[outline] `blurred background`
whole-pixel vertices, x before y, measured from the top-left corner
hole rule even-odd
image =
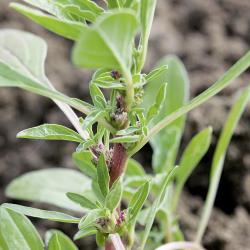
[[[189,73],[191,85],[191,97],[195,96],[207,88],[222,75],[224,71],[250,48],[250,0],[158,0],[158,4],[150,42],[146,72],[162,57],[167,54],[176,54],[182,59]],[[42,168],[59,167],[75,168],[70,156],[75,149],[75,145],[68,142],[52,142],[17,140],[15,136],[21,130],[44,123],[58,123],[70,126],[64,116],[50,100],[16,89],[4,89],[0,88],[0,202],[14,202],[5,198],[4,193],[5,186],[13,179],[23,173]],[[215,206],[204,241],[204,246],[209,250],[248,250],[250,245],[250,106],[248,106],[234,136],[228,152]],[[193,111],[189,115],[182,145],[182,150],[192,136],[203,128],[210,125],[214,128],[213,143],[209,151],[187,184],[180,207],[181,225],[188,239],[191,241],[198,224],[200,210],[207,191],[209,171],[211,163],[211,159],[218,136],[230,108],[234,101],[237,90],[250,83],[250,70],[221,93],[204,105]],[[48,44],[48,57],[46,67],[46,71],[49,78],[59,90],[71,96],[75,96],[84,100],[89,100],[88,87],[91,72],[76,70],[70,62],[70,52],[72,43],[57,36],[47,31],[18,14],[8,8],[9,0],[0,0],[0,29],[9,28],[16,28],[32,32],[44,38]],[[73,226],[38,220],[32,220],[42,235],[48,228],[59,228],[69,235],[73,235],[77,228]],[[149,145],[135,157],[146,167],[150,167],[151,157],[151,149]],[[80,249],[96,249],[94,241],[90,238],[84,241],[78,242]],[[32,204],[44,208],[49,206],[39,204]]]

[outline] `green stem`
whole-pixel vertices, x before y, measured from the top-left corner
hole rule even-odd
[[[172,206],[172,210],[173,212],[177,210],[175,209],[177,209],[180,198],[181,192],[183,188],[183,184],[181,182],[179,185],[179,183],[175,186],[174,193]]]
[[[227,149],[236,127],[243,112],[247,105],[250,98],[250,86],[243,90],[237,101],[235,103],[230,112],[219,139],[213,158],[211,170],[210,175],[210,180],[208,192],[206,199],[205,204],[202,215],[199,225],[196,240],[197,243],[201,242],[204,233],[208,223],[212,210],[216,196],[222,172]]]
[[[130,72],[124,70],[123,72],[126,82],[126,97],[125,99],[126,103],[126,107],[127,111],[131,111],[130,110],[134,101],[134,89],[132,76]]]

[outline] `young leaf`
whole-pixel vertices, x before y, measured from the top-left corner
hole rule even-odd
[[[122,196],[122,184],[120,178],[112,185],[112,187],[110,191],[107,195],[105,202],[106,207],[110,210],[112,211],[117,208],[120,203]]]
[[[137,127],[128,127],[128,128],[121,130],[117,131],[116,135],[119,136],[125,136],[130,135],[134,133],[139,131],[140,129]]]
[[[79,22],[77,22],[66,20],[61,20],[49,15],[45,14],[42,12],[38,10],[16,3],[11,3],[10,6],[18,12],[24,15],[33,21],[47,29],[59,35],[71,40],[77,40],[83,30],[88,30],[86,26]]]
[[[139,135],[126,135],[128,136],[123,136],[115,137],[110,140],[110,143],[133,143],[139,141],[140,137]]]
[[[68,236],[67,236],[61,232],[57,230],[51,230],[51,234],[50,239],[48,245],[48,250],[78,250],[78,249]]]
[[[97,85],[92,82],[89,87],[90,91],[90,94],[93,102],[96,107],[101,108],[105,108],[107,106],[106,103],[105,97],[102,92]],[[100,101],[97,100],[98,96]]]
[[[175,196],[173,204],[173,208],[175,209],[176,208],[179,197],[179,196],[186,181],[194,169],[200,161],[207,151],[209,147],[211,142],[212,128],[210,127],[205,129],[196,135],[191,141],[186,148],[181,158],[179,166],[180,166],[176,174],[176,187],[174,196]]]
[[[94,109],[94,110],[90,112],[88,116],[86,117],[82,126],[84,130],[88,128],[98,120],[102,117],[104,117],[106,113],[105,110]]]
[[[134,220],[142,208],[148,196],[150,189],[150,184],[148,181],[142,185],[136,192],[133,196],[128,206],[129,208],[130,221]]]
[[[80,143],[83,142],[82,137],[77,133],[71,129],[68,128],[61,125],[55,124],[44,124],[39,126],[27,129],[22,131],[17,134],[17,138],[33,139],[46,140],[62,140],[78,142]]]
[[[90,209],[94,209],[97,208],[96,204],[89,200],[89,199],[82,195],[80,195],[76,193],[68,193],[66,194],[69,199],[78,204],[84,208]]]
[[[235,129],[243,112],[247,105],[250,98],[250,86],[243,90],[241,94],[236,101],[230,112],[222,131],[213,157],[210,175],[210,180],[208,192],[206,199],[205,204],[202,215],[199,225],[197,234],[196,238],[196,242],[200,242],[207,226],[212,209],[218,188],[219,183],[222,172],[223,166],[225,160],[226,152]]]
[[[143,106],[147,111],[150,104],[154,102],[155,99],[160,86],[166,82],[168,83],[166,97],[163,104],[161,109],[156,117],[151,121],[150,126],[152,127],[169,114],[173,112],[177,109],[185,104],[188,98],[189,87],[189,83],[186,70],[185,70],[184,66],[179,59],[173,56],[170,56],[163,59],[158,65],[167,65],[165,71],[151,82],[148,83],[146,87],[144,99]],[[185,121],[185,117],[183,116],[175,121],[165,128],[155,136],[150,141],[154,151],[153,156],[153,164],[154,170],[158,173],[166,171],[167,168],[174,165]]]
[[[149,82],[153,80],[155,80],[155,78],[159,77],[162,73],[166,72],[167,69],[168,71],[168,66],[166,65],[162,65],[164,66],[160,66],[154,69],[147,75],[146,76],[146,81]]]
[[[117,82],[109,81],[105,80],[107,81],[104,80],[98,79],[94,81],[95,84],[101,88],[108,89],[124,90],[126,89],[124,84],[122,83]]]
[[[125,176],[140,176],[144,177],[146,175],[145,171],[143,167],[140,163],[133,159],[129,159],[128,162],[125,174],[127,175]]]
[[[90,179],[78,172],[73,170],[60,168],[45,169],[31,172],[23,175],[19,177],[14,180],[7,186],[6,195],[11,198],[24,200],[31,201],[43,202],[58,206],[63,208],[81,212],[85,211],[83,208],[69,200],[65,195],[67,192],[82,193],[87,193],[90,189]]]
[[[6,247],[2,250],[44,250],[44,246],[42,241],[38,233],[30,221],[25,216],[21,214],[5,208],[1,206],[0,209],[0,242],[5,242],[0,247]]]
[[[91,0],[63,0],[63,3],[67,5],[72,5],[72,4],[76,6],[79,6],[81,10],[87,10],[92,12],[96,14],[97,15],[101,14],[104,11],[103,8],[102,8],[93,1]]]
[[[149,109],[147,114],[147,118],[146,118],[148,122],[157,115],[160,111],[162,107],[166,97],[167,86],[167,82],[160,87],[160,88],[155,100],[155,102]]]
[[[78,226],[80,230],[83,230],[90,227],[94,226],[94,224],[98,218],[102,218],[102,217],[106,216],[106,211],[102,209],[92,209],[94,210],[90,210],[87,214],[87,215],[82,218]]]
[[[80,219],[64,213],[53,211],[48,211],[30,207],[28,207],[20,205],[6,203],[1,206],[3,207],[10,210],[23,214],[27,216],[38,218],[45,219],[53,221],[68,223],[79,223]]]
[[[141,55],[139,69],[141,70],[143,67],[145,62],[148,46],[148,42],[151,29],[153,21],[154,14],[156,5],[156,0],[141,0],[141,9],[140,11],[141,27],[142,28],[140,42]]]
[[[105,204],[105,198],[101,190],[99,185],[98,180],[94,179],[92,181],[92,189],[94,193],[97,198],[99,203],[101,204]]]
[[[96,168],[94,164],[92,163],[92,159],[93,157],[90,151],[80,151],[82,152],[77,152],[73,153],[72,157],[74,162],[81,171],[86,175],[92,178],[92,179],[96,177]]]
[[[74,240],[78,240],[84,237],[90,236],[91,235],[95,235],[97,233],[97,229],[93,226],[88,227],[83,229],[80,229],[74,236]]]
[[[103,15],[96,20],[96,23],[93,27],[82,32],[80,37],[73,50],[73,61],[78,66],[90,68],[106,68],[128,70],[131,64],[132,45],[134,36],[137,28],[137,21],[135,15],[131,12],[127,10],[121,11],[114,11]]]
[[[109,179],[110,181],[109,173],[105,158],[104,154],[101,154],[99,158],[98,164],[97,167],[97,178],[99,186],[101,191],[104,196],[105,197],[106,197],[109,191]]]
[[[73,5],[63,5],[59,3],[56,4],[59,6],[61,6],[61,11],[65,17],[66,16],[68,19],[80,22],[88,21],[90,22],[94,22],[96,18],[96,14],[88,10],[82,10],[79,6]]]

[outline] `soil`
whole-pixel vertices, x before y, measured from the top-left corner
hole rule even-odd
[[[182,59],[189,73],[191,85],[191,96],[195,96],[207,88],[221,76],[226,69],[248,50],[250,41],[250,0],[212,0],[208,1],[196,0],[159,0],[151,37],[147,63],[145,70],[149,69],[163,56],[167,54],[176,54]],[[65,143],[18,140],[15,137],[16,133],[23,129],[44,123],[60,123],[70,126],[67,121],[53,103],[44,98],[15,89],[1,89],[0,94],[0,204],[9,200],[4,196],[4,189],[11,180],[25,172],[38,169],[59,166],[74,168],[70,155],[75,149],[75,144]],[[204,246],[209,250],[248,250],[250,245],[250,130],[249,126],[250,116],[250,108],[248,107],[237,128],[228,152],[215,206],[204,241]],[[192,240],[198,223],[202,205],[207,191],[209,169],[217,139],[230,107],[233,103],[237,90],[249,83],[250,75],[248,71],[223,92],[189,114],[182,145],[182,150],[192,136],[206,126],[210,125],[214,127],[213,140],[211,148],[189,180],[182,198],[180,209],[182,227],[188,239]],[[46,69],[48,76],[58,89],[72,96],[76,96],[85,100],[89,100],[87,83],[90,78],[90,71],[77,70],[69,63],[71,42],[58,37],[24,18],[8,8],[8,0],[1,0],[0,5],[0,28],[16,28],[30,31],[41,36],[47,41],[49,48]],[[76,228],[66,225],[35,220],[35,225],[42,234],[48,228],[56,227],[61,229],[71,236]],[[148,145],[137,157],[146,167],[150,166],[151,150]],[[95,245],[91,239],[79,243],[80,249],[95,249]]]

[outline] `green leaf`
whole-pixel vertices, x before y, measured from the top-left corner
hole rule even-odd
[[[87,30],[89,29],[81,23],[67,20],[61,20],[49,15],[45,14],[42,12],[38,10],[16,3],[11,3],[10,6],[11,7],[20,13],[24,15],[33,21],[47,29],[59,35],[71,40],[77,40],[79,37],[82,31]]]
[[[101,108],[105,108],[107,106],[105,97],[104,96],[102,92],[97,85],[92,82],[89,87],[90,91],[90,94],[93,102],[96,107]]]
[[[164,104],[164,102],[166,98],[167,86],[167,82],[160,87],[160,88],[155,100],[155,102],[149,109],[147,114],[147,118],[146,118],[148,122],[153,118],[157,116],[161,109]]]
[[[150,183],[147,181],[139,188],[133,196],[128,206],[129,207],[129,211],[130,219],[132,222],[136,217],[142,208],[149,194],[150,188]]]
[[[100,118],[105,116],[106,112],[105,110],[94,109],[94,110],[89,113],[86,117],[82,126],[84,130],[88,128],[100,119]]]
[[[242,114],[248,103],[250,99],[250,86],[249,86],[243,90],[233,106],[230,112],[219,138],[213,158],[212,163],[210,175],[210,180],[208,192],[206,199],[205,204],[202,215],[199,225],[197,234],[196,239],[197,242],[200,242],[207,226],[212,210],[218,188],[219,183],[221,176],[225,159],[226,153],[230,142],[236,127]]]
[[[104,196],[105,197],[106,197],[109,191],[109,179],[110,181],[109,173],[105,158],[104,154],[101,154],[99,158],[98,164],[97,167],[97,178],[99,186],[101,191]]]
[[[211,127],[210,127],[203,130],[195,136],[187,146],[181,158],[179,165],[180,166],[176,174],[176,180],[175,199],[173,203],[174,210],[176,208],[179,197],[179,196],[186,181],[189,177],[194,169],[206,153],[211,143],[212,129]]]
[[[105,204],[105,198],[101,190],[99,185],[98,180],[94,179],[92,181],[92,189],[94,193],[98,200],[98,202],[102,203],[100,204]]]
[[[160,121],[149,131],[148,135],[129,152],[129,156],[131,156],[140,150],[150,139],[176,120],[207,101],[226,87],[241,74],[249,68],[250,64],[250,51],[249,51],[239,59],[229,70],[210,87],[199,95],[194,98],[188,103],[179,108],[174,112],[164,118]]]
[[[151,29],[153,21],[156,4],[156,0],[141,0],[141,8],[140,12],[141,26],[141,32],[140,45],[139,47],[141,51],[141,56],[140,60],[139,69],[140,71],[143,67],[145,62],[148,46],[148,42]]]
[[[158,65],[166,65],[165,70],[162,74],[147,84],[144,99],[143,106],[147,111],[150,104],[154,102],[156,98],[159,88],[166,82],[168,83],[166,97],[161,109],[156,117],[151,121],[150,126],[152,127],[168,115],[184,105],[188,99],[189,83],[186,71],[183,65],[179,59],[173,56],[170,56],[163,59]],[[176,120],[170,124],[156,135],[152,138],[150,142],[152,146],[154,151],[153,156],[153,164],[154,170],[158,173],[166,171],[166,169],[172,167],[175,163],[176,155],[178,151],[180,141],[182,134],[185,121],[185,115]]]
[[[60,19],[64,19],[64,15],[62,14],[61,9],[60,7],[56,5],[55,1],[47,0],[21,0],[35,7],[45,11],[59,18]]]
[[[23,214],[27,216],[38,218],[45,219],[53,221],[68,223],[79,223],[80,219],[64,213],[53,211],[48,211],[30,207],[28,207],[20,205],[6,203],[2,205],[2,207],[15,211],[15,212]]]
[[[68,17],[68,19],[74,20],[80,22],[80,21],[83,22],[86,20],[90,22],[94,22],[96,18],[96,16],[93,12],[86,10],[82,10],[79,6],[73,5],[65,5],[61,6],[62,10],[61,10],[64,16]]]
[[[92,159],[93,157],[90,151],[80,151],[82,152],[77,152],[73,153],[72,157],[74,162],[81,171],[86,175],[92,178],[92,179],[96,177],[96,168],[94,164],[92,163]]]
[[[68,236],[67,236],[63,233],[57,230],[51,230],[51,236],[48,245],[48,250],[78,250],[78,249]]]
[[[69,199],[78,204],[84,208],[91,209],[97,208],[96,204],[89,200],[89,199],[82,195],[80,195],[76,193],[68,193],[66,194]]]
[[[71,129],[68,128],[61,125],[55,124],[44,124],[39,126],[27,129],[22,131],[17,134],[17,138],[33,139],[46,140],[62,140],[78,142],[80,143],[83,142],[82,137],[76,132]]]
[[[119,205],[122,197],[122,184],[120,178],[112,185],[110,192],[107,195],[106,199],[105,204],[108,209],[112,211],[116,209]]]
[[[137,21],[135,15],[131,12],[127,10],[115,11],[104,14],[97,19],[95,24],[93,27],[83,31],[73,50],[73,61],[78,66],[89,68],[102,68],[121,69],[124,71],[128,71],[131,65],[132,45],[137,26]]]
[[[103,233],[102,233],[99,231],[97,231],[96,236],[96,240],[97,246],[102,247],[105,245],[106,238]]]
[[[171,182],[178,168],[176,167],[175,167],[171,169],[168,174],[165,174],[165,176],[162,182],[161,188],[157,194],[157,196],[152,205],[148,213],[148,216],[147,221],[140,246],[138,249],[139,250],[143,250],[147,241],[148,237],[155,219],[155,217],[160,207],[162,201],[166,194],[166,191],[168,186]]]
[[[101,218],[106,216],[106,211],[102,209],[94,209],[90,211],[89,211],[86,216],[84,216],[81,220],[79,224],[79,229],[83,230],[90,227],[94,226],[95,223],[98,218]]]
[[[110,9],[121,7],[120,2],[122,1],[120,0],[107,0],[109,10]]]
[[[66,103],[75,108],[81,111],[86,114],[89,112],[88,107],[77,101],[77,99],[70,98],[67,96],[57,91],[45,86],[41,82],[33,80],[33,76],[28,75],[24,75],[26,70],[23,73],[19,73],[18,68],[13,68],[9,65],[3,62],[1,57],[4,54],[0,54],[0,87],[17,87],[37,94],[43,96],[50,98],[50,99],[60,101]],[[7,61],[12,59],[17,60],[12,55],[5,57],[7,58],[3,58],[3,60]],[[67,110],[59,104],[58,105],[66,114]],[[0,46],[0,52],[2,49]],[[23,67],[22,65],[19,66]]]
[[[115,137],[110,140],[110,143],[133,143],[139,141],[140,137],[139,135],[126,135],[128,136],[123,136]]]
[[[74,236],[74,240],[78,240],[84,237],[90,236],[91,235],[95,235],[97,233],[97,229],[93,226],[88,227],[83,229],[80,229]]]
[[[88,192],[91,188],[91,184],[89,178],[76,171],[68,169],[58,168],[46,169],[31,172],[23,175],[17,178],[11,182],[8,186],[6,191],[6,195],[11,198],[25,200],[30,201],[43,202],[58,206],[67,209],[83,212],[84,210],[83,208],[69,200],[65,194],[68,192],[81,193],[79,194]]]
[[[146,81],[149,82],[156,79],[158,77],[163,73],[167,71],[168,69],[168,65],[162,65],[164,66],[160,66],[152,70],[146,77]]]
[[[144,177],[146,175],[145,171],[143,167],[140,163],[135,160],[130,158],[128,161],[127,165],[126,172],[125,171],[126,176],[139,176]]]
[[[115,82],[99,79],[98,79],[94,81],[95,84],[101,88],[107,89],[111,89],[124,90],[126,89],[124,84],[123,83]]]
[[[97,15],[101,14],[104,11],[103,8],[102,8],[93,1],[91,0],[60,0],[60,3],[67,5],[72,5],[79,6],[81,10],[87,10],[92,12],[96,14]]]
[[[128,127],[128,128],[121,130],[117,131],[116,135],[119,136],[125,136],[133,134],[136,132],[138,132],[140,129],[137,127]]]
[[[139,1],[137,0],[125,0],[124,3],[124,7],[128,8],[131,7],[131,6],[135,1]]]
[[[3,237],[1,230],[0,228],[0,250],[9,250],[9,249],[5,240]]]
[[[196,136],[195,135],[187,146],[181,158],[179,166],[180,166],[176,174],[176,179],[178,183],[182,183],[184,184],[194,168],[199,162],[200,161],[207,151],[209,147],[211,142],[212,129],[213,128],[209,127],[199,132]]]
[[[85,137],[85,135],[80,125],[76,115],[67,104],[68,104],[85,113],[88,113],[88,107],[76,100],[68,97],[55,90],[55,89],[49,81],[44,73],[44,63],[47,52],[47,47],[45,42],[40,38],[27,32],[12,30],[2,30],[0,33],[0,87],[18,87],[37,94],[48,97],[55,101],[56,103],[76,128],[79,133]]]
[[[5,242],[0,247],[4,247],[3,250],[43,250],[44,246],[42,241],[39,235],[34,227],[30,221],[25,216],[21,214],[5,208],[1,206],[0,209],[0,243]]]

